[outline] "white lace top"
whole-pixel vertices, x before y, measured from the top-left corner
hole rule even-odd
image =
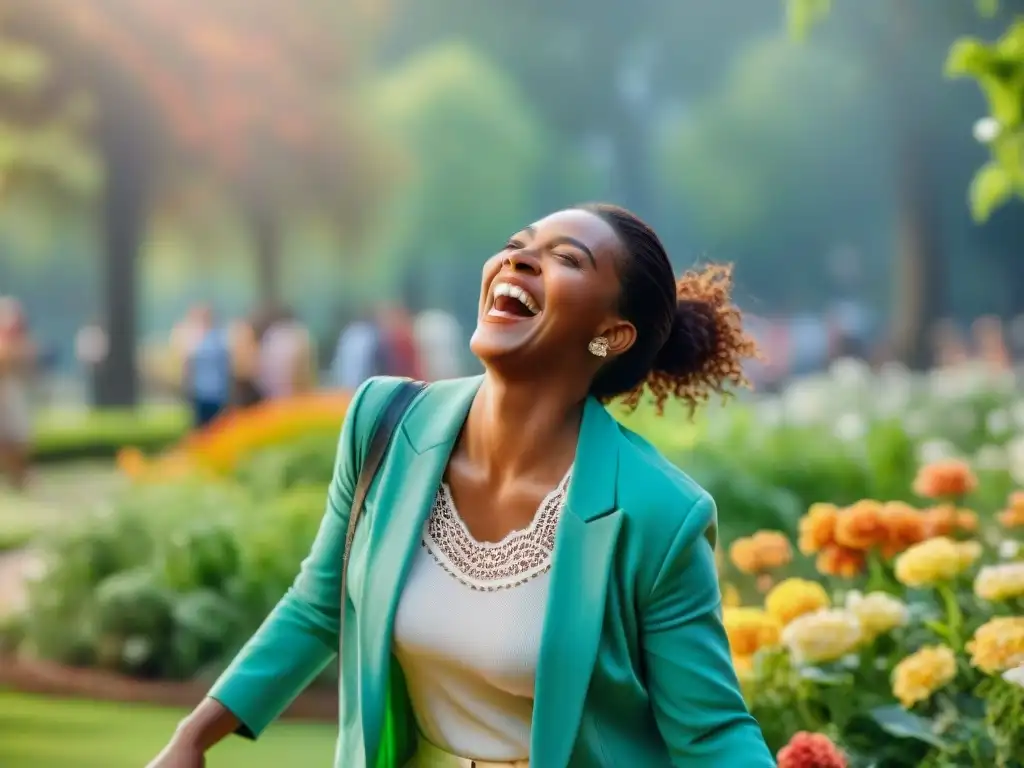
[[[476,541],[459,516],[446,483],[439,490],[397,609],[394,627],[394,649],[407,680],[410,697],[421,735],[438,747],[465,758],[498,762],[528,759],[536,669],[548,592],[548,579],[556,531],[568,485],[569,475],[543,500],[530,526],[494,543]]]

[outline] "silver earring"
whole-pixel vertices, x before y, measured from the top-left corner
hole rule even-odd
[[[602,335],[591,340],[588,346],[588,351],[596,357],[603,358],[607,356],[609,349],[609,343],[607,338]]]

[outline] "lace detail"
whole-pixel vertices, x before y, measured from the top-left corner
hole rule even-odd
[[[567,492],[570,474],[566,474],[560,484],[545,497],[528,528],[511,532],[499,542],[481,542],[475,539],[456,510],[449,486],[443,482],[438,490],[430,516],[425,524],[422,545],[447,573],[472,589],[480,591],[493,591],[518,586],[550,570],[556,531]]]

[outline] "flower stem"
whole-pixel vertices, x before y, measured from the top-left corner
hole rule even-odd
[[[954,650],[958,652],[962,649],[963,644],[961,634],[963,622],[963,616],[955,592],[948,584],[940,584],[937,589],[944,604],[950,640]]]

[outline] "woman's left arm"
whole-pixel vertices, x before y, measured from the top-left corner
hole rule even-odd
[[[712,545],[706,534],[715,523],[715,503],[703,493],[688,511],[668,551],[642,613],[642,631],[648,686],[657,724],[669,748],[673,765],[694,768],[742,765],[746,768],[768,768],[776,765],[766,745],[760,727],[747,710],[731,660],[730,649],[721,619],[721,599]]]

